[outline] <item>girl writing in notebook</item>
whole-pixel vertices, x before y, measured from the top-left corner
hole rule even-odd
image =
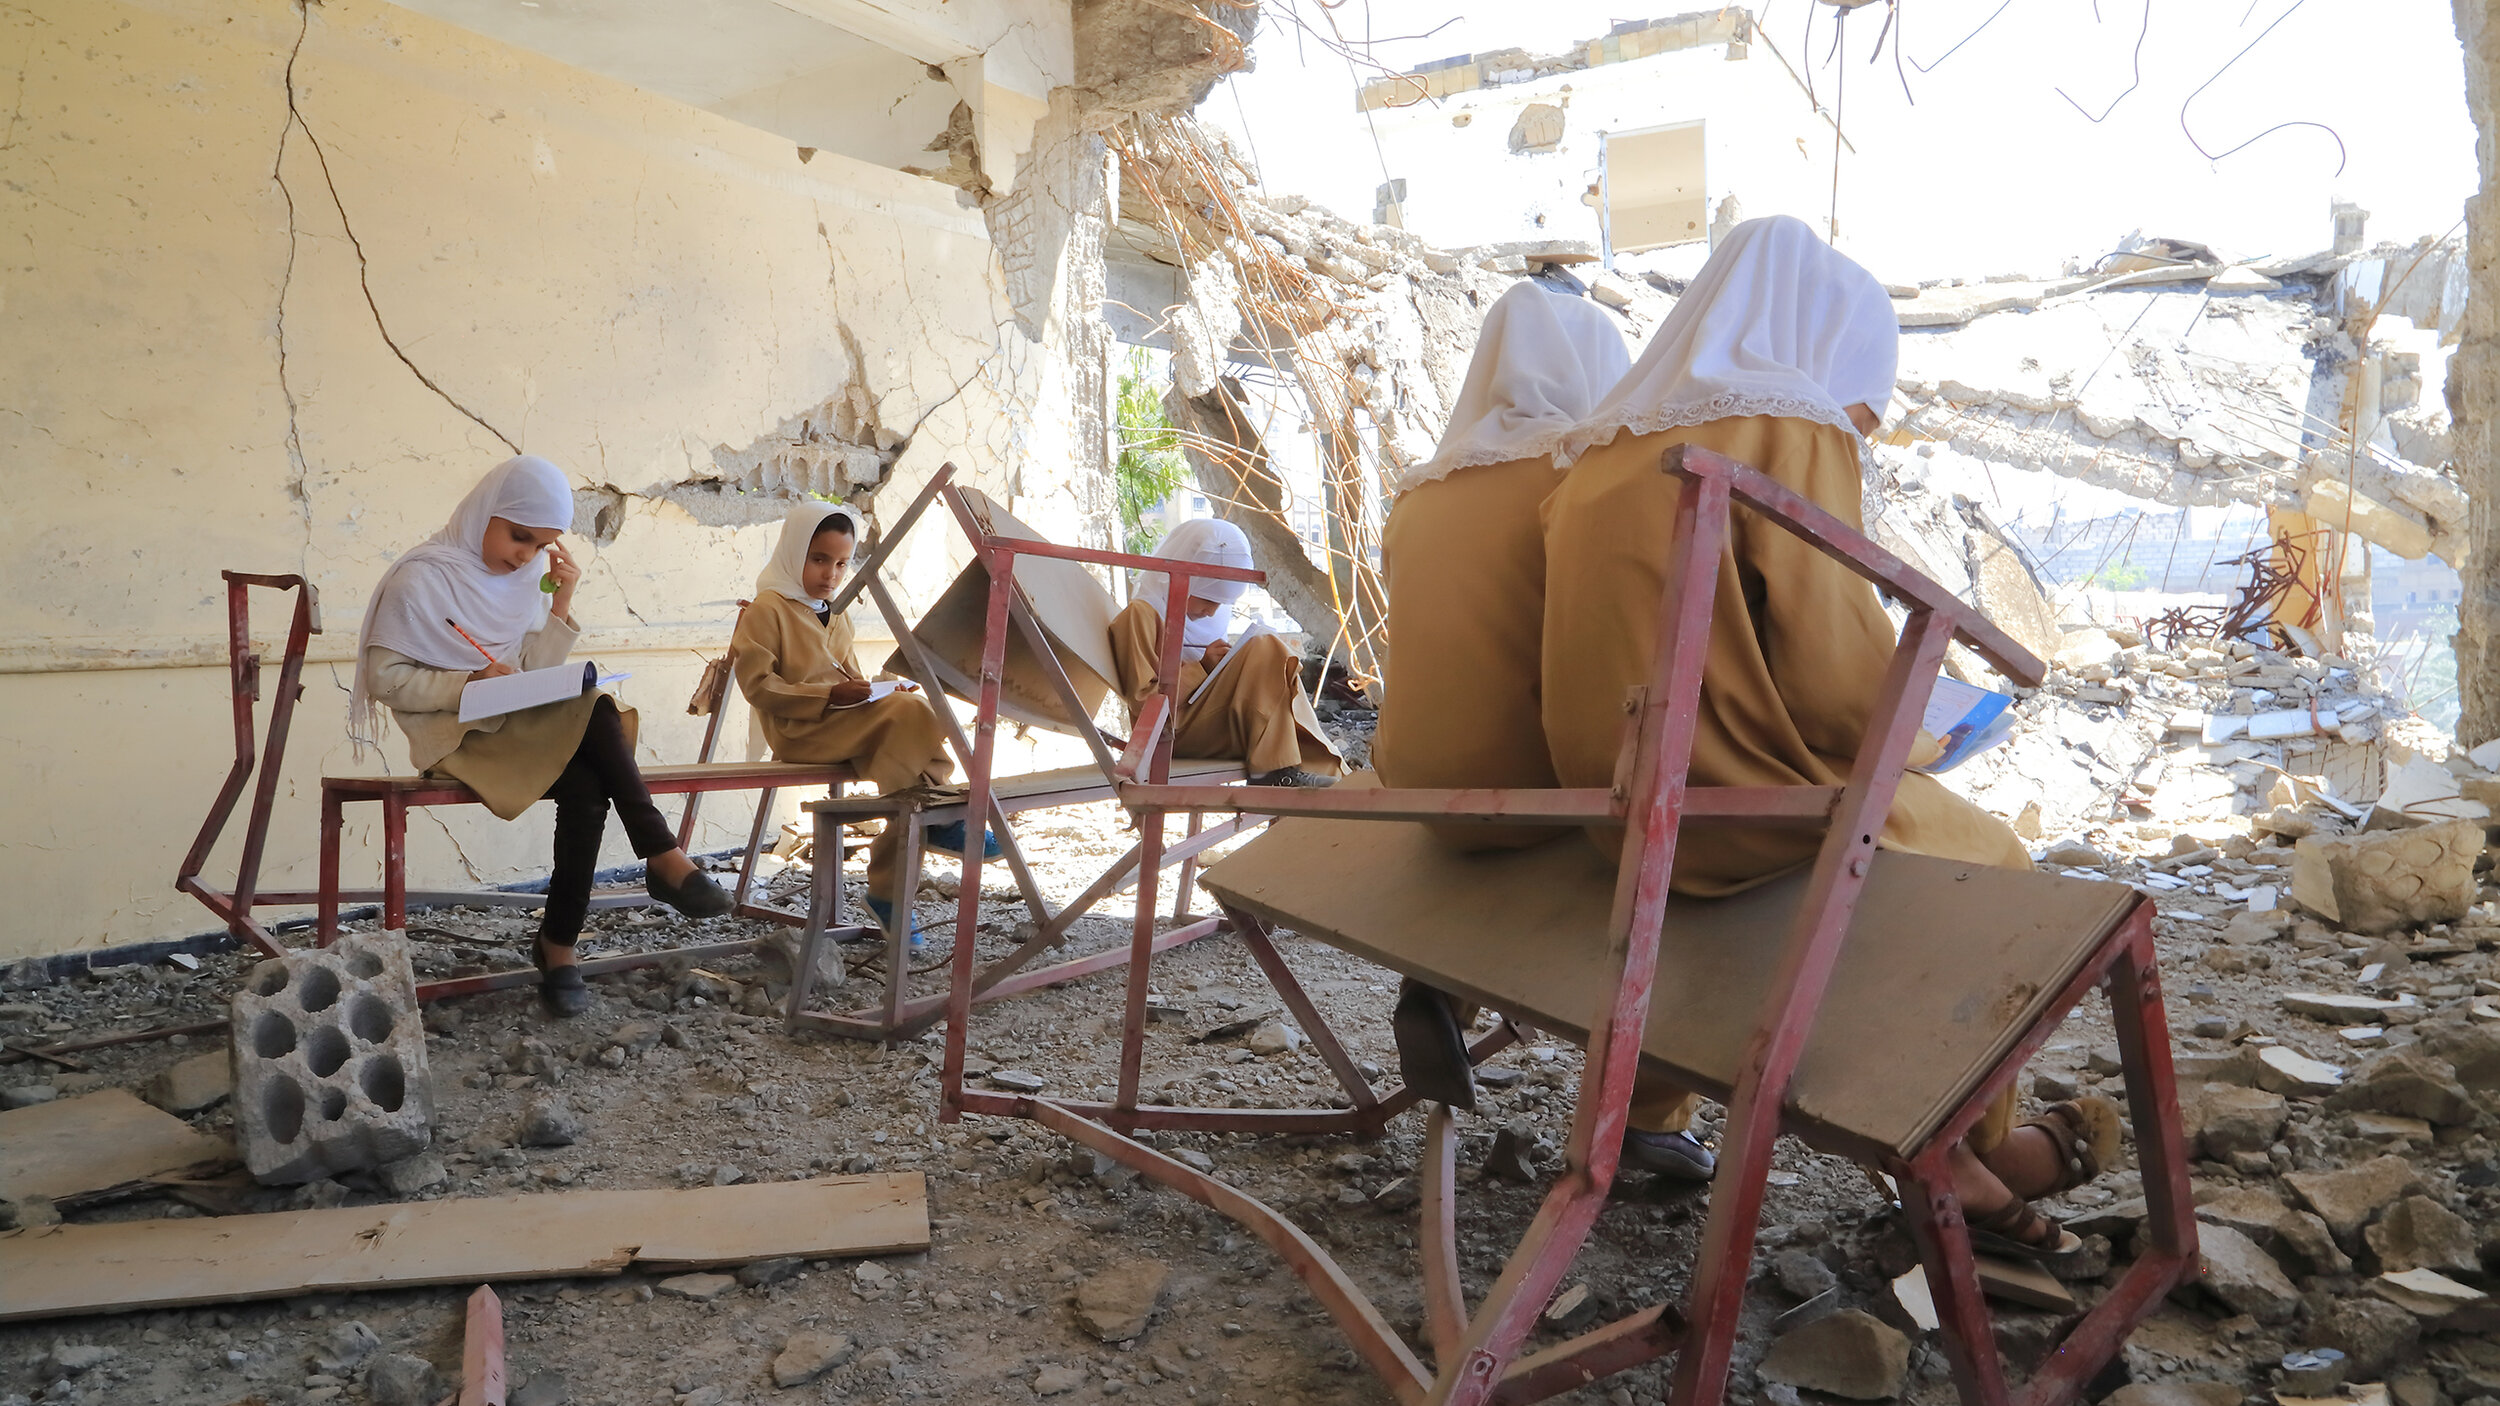
[[[1184,593],[1167,575],[1142,575],[1133,600],[1108,627],[1121,693],[1134,717],[1159,687],[1158,660],[1166,611],[1176,601],[1186,616],[1173,737],[1176,758],[1243,759],[1255,785],[1327,787],[1344,767],[1301,688],[1299,662],[1281,638],[1269,633],[1246,637],[1239,647],[1242,657],[1227,661],[1231,603],[1247,589],[1244,581],[1192,578]],[[1216,519],[1195,519],[1177,526],[1154,555],[1246,569],[1253,565],[1247,539],[1238,526]]]
[[[953,771],[941,725],[928,701],[906,687],[879,691],[856,659],[853,628],[846,616],[833,611],[829,600],[847,574],[863,532],[857,512],[843,505],[815,501],[795,509],[786,517],[776,548],[758,577],[756,598],[742,613],[733,640],[733,669],[742,694],[753,707],[777,760],[850,766],[884,794],[945,781]],[[866,875],[871,911],[891,931],[899,899],[904,912],[921,876],[900,874],[901,831],[891,824],[870,843]],[[966,826],[960,820],[923,831],[927,847],[960,855]],[[984,836],[984,858],[998,857],[995,838]]]
[[[647,861],[646,889],[690,917],[716,917],[730,908],[728,896],[694,867],[653,805],[633,758],[634,713],[599,691],[492,717],[461,721],[461,692],[470,681],[563,664],[579,634],[571,610],[581,570],[556,542],[572,521],[574,499],[564,472],[543,458],[521,455],[494,468],[459,502],[445,528],[398,558],[383,574],[364,616],[350,707],[350,736],[359,749],[379,743],[382,711],[388,709],[409,741],[411,763],[423,773],[461,780],[499,817],[511,821],[541,798],[557,801],[553,867],[536,949],[543,999],[558,1015],[576,1014],[589,1003],[573,950],[586,916],[606,814],[614,807],[637,856]]]

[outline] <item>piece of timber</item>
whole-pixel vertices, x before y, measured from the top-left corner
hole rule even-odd
[[[172,1173],[233,1163],[236,1151],[228,1140],[199,1133],[184,1120],[145,1103],[123,1089],[113,1088],[0,1113],[0,1200],[18,1201],[33,1197],[55,1200],[106,1190]]]
[[[1367,773],[1332,788],[1312,791],[1277,787],[1123,784],[1118,793],[1124,806],[1301,817],[1329,817],[1457,823],[1574,825],[1623,821],[1622,809],[1605,788],[1521,790],[1390,788],[1373,785]],[[1685,818],[1731,825],[1815,827],[1828,821],[1839,788],[1801,787],[1694,788],[1687,792]]]
[[[507,1406],[507,1386],[504,1322],[501,1301],[490,1287],[481,1285],[468,1299],[463,1346],[463,1372],[456,1406]]]
[[[781,1256],[828,1257],[922,1250],[930,1243],[923,1175],[911,1172],[689,1189],[603,1190],[425,1202],[241,1216],[53,1226],[0,1233],[0,1321],[234,1301],[309,1293],[620,1273],[631,1264],[655,1270],[722,1266]]]

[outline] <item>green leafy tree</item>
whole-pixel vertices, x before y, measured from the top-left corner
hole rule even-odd
[[[1160,537],[1160,529],[1143,521],[1146,514],[1188,482],[1188,471],[1179,433],[1166,416],[1151,360],[1143,347],[1131,347],[1127,368],[1119,375],[1116,404],[1118,451],[1114,466],[1116,504],[1125,550],[1136,554],[1151,551]]]

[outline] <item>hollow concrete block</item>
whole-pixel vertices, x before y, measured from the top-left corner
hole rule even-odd
[[[260,963],[251,970],[231,1006],[235,1123],[246,1167],[265,1184],[294,1184],[397,1161],[423,1151],[430,1143],[433,1106],[424,1034],[406,942],[392,935],[344,936],[329,948],[308,950]]]

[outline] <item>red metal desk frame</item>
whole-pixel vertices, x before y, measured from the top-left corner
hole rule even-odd
[[[998,534],[969,495],[941,476],[924,494],[940,493],[980,562],[993,573],[977,704],[988,723],[974,744],[948,708],[938,713],[979,801],[900,807],[894,823],[907,823],[900,873],[918,873],[920,817],[962,818],[967,836],[979,834],[984,821],[994,828],[1036,924],[1036,933],[971,977],[972,1001],[998,1000],[1118,967],[1132,959],[1132,951],[1118,948],[1026,971],[1031,961],[1063,942],[1074,922],[1120,888],[1130,873],[1181,866],[1173,917],[1182,927],[1154,939],[1152,950],[1162,952],[1218,931],[1218,919],[1186,922],[1197,853],[1262,824],[1266,817],[1241,815],[1204,829],[1202,814],[1190,812],[1188,840],[1168,852],[1142,839],[1065,907],[1053,912],[1041,898],[1006,821],[1020,811],[1115,798],[1131,775],[1094,728],[1039,619],[1000,567],[1020,554],[1139,565],[1156,559],[1076,549]],[[1003,804],[998,796],[992,743],[1010,628],[1023,636],[1075,734],[1087,743],[1100,781],[1059,794],[1024,796]],[[887,979],[882,1005],[833,1014],[806,1010],[821,940],[840,912],[839,867],[820,864],[812,872],[811,898],[798,969],[785,1009],[785,1027],[888,1042],[916,1037],[948,1013],[949,994],[907,995],[899,978],[907,957],[904,895],[893,895],[895,922],[885,933]],[[886,588],[872,580],[867,587],[892,629],[912,675],[934,699],[946,692],[942,673]],[[836,853],[844,818],[810,805],[818,854]],[[975,900],[959,899],[956,933],[976,933],[978,862],[970,863],[964,881]],[[957,950],[968,962],[972,944],[959,941]],[[1209,783],[1207,790],[1225,793],[1239,788]],[[1151,735],[1142,719],[1136,735]]]
[[[1626,748],[1612,787],[1603,791],[1297,791],[1167,786],[1181,622],[1167,619],[1160,652],[1164,694],[1150,701],[1119,768],[1146,847],[1130,951],[1119,1086],[1108,1104],[967,1090],[962,1077],[975,977],[969,945],[959,945],[950,979],[942,1116],[974,1112],[1034,1119],[1240,1221],[1282,1255],[1400,1402],[1530,1402],[1672,1352],[1677,1406],[1721,1404],[1784,1098],[1826,988],[1945,648],[1957,636],[2012,679],[2037,684],[2045,667],[1982,616],[1838,519],[1753,469],[1692,446],[1669,448],[1659,468],[1682,482],[1674,529],[1678,565],[1663,589],[1653,679],[1627,699]],[[1448,1109],[1432,1109],[1422,1170],[1426,1325],[1438,1366],[1428,1369],[1338,1265],[1299,1227],[1251,1197],[1126,1136],[1139,1128],[1374,1133],[1415,1099],[1410,1090],[1376,1096],[1288,970],[1259,920],[1241,912],[1157,934],[1154,879],[1168,809],[1371,818],[1624,825],[1627,832],[1611,924],[1618,977],[1592,1031],[1563,1172],[1483,1303],[1470,1315],[1459,1285],[1453,1210],[1454,1136]],[[2073,1400],[2141,1320],[2195,1270],[2195,1224],[2151,926],[2152,904],[2139,902],[1952,1117],[1910,1158],[1887,1157],[1925,1263],[1953,1374],[1968,1406],[2060,1406]],[[1685,822],[1822,826],[1827,833],[1729,1101],[1718,1175],[1686,1311],[1654,1306],[1540,1352],[1521,1355],[1536,1318],[1590,1234],[1617,1171],[1679,828]],[[2015,1396],[2002,1373],[1947,1157],[2072,1007],[2097,987],[2108,995],[2117,1029],[2149,1211],[2137,1260]],[[1910,608],[1869,729],[1843,788],[1690,788],[1687,778],[1718,568],[1736,502],[1795,534]],[[1174,936],[1222,925],[1242,940],[1345,1090],[1350,1109],[1245,1110],[1143,1106],[1138,1099],[1150,958]],[[1258,580],[1257,574],[1097,551],[995,541],[983,547],[992,583],[974,750],[985,759],[992,744],[1015,557],[1039,555],[1217,579]],[[958,918],[968,929],[977,915],[979,861],[968,859]],[[977,765],[966,826],[976,834],[991,801]],[[1506,1024],[1479,1043],[1478,1057],[1516,1036]]]

